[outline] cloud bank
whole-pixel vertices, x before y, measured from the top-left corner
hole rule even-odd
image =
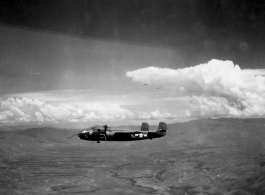
[[[57,105],[50,104],[40,100],[27,98],[26,97],[18,98],[11,97],[6,99],[0,99],[0,124],[12,124],[35,123],[47,123],[70,122],[78,122],[101,121],[109,121],[131,119],[145,119],[168,118],[175,117],[168,113],[162,113],[157,110],[150,113],[135,113],[129,110],[123,108],[117,104],[110,104],[90,103],[75,104],[65,103]]]
[[[171,90],[179,90],[179,92],[189,96],[190,101],[190,109],[185,113],[189,116],[196,117],[250,117],[265,116],[265,77],[263,77],[265,71],[261,69],[257,70],[253,70],[249,69],[245,70],[240,69],[239,65],[234,65],[232,61],[212,60],[205,64],[202,64],[192,67],[181,69],[173,69],[153,67],[148,67],[125,73],[130,78],[134,81],[151,85],[158,85]]]

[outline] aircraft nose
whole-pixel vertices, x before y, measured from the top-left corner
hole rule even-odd
[[[85,133],[78,133],[78,137],[82,139],[85,135],[83,134]]]
[[[84,139],[85,140],[89,138],[90,136],[86,133],[88,132],[81,132],[77,134],[79,135],[77,136],[81,139]]]

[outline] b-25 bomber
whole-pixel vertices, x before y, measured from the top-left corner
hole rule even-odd
[[[160,122],[157,130],[155,130],[149,131],[149,124],[145,122],[143,122],[140,130],[139,130],[118,129],[113,127],[109,127],[106,125],[102,126],[96,125],[89,128],[79,133],[78,135],[80,139],[90,141],[97,141],[97,143],[100,143],[100,141],[134,141],[148,139],[152,140],[154,138],[158,138],[162,137],[166,135],[167,126],[165,122]]]

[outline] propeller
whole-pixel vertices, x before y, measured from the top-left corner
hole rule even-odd
[[[74,137],[78,135],[79,134],[75,134],[66,138],[71,139]]]

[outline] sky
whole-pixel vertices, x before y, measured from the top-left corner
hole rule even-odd
[[[74,124],[140,124],[144,121],[154,124],[162,120],[170,123],[209,117],[232,117],[241,118],[265,116],[264,39],[265,19],[264,4],[260,1],[213,1],[147,1],[85,1],[42,1],[1,1],[0,21],[0,126],[41,125],[61,124],[66,127]]]

